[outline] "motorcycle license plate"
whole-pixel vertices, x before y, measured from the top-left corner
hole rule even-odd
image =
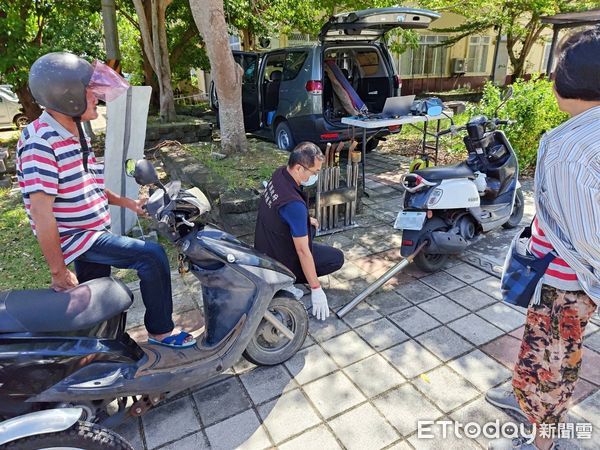
[[[394,224],[394,229],[413,230],[417,231],[421,230],[426,219],[426,212],[410,212],[401,210],[398,214]]]

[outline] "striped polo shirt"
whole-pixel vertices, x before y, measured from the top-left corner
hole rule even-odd
[[[543,277],[543,283],[566,291],[576,291],[581,290],[581,286],[578,280],[576,272],[567,264],[565,260],[557,256],[549,265]],[[529,243],[529,248],[531,252],[539,258],[543,258],[548,253],[554,250],[554,248],[539,226],[537,216],[532,223],[532,236]]]
[[[575,116],[546,134],[540,141],[535,178],[535,193],[536,215],[545,238],[568,265],[576,274],[580,286],[596,304],[600,304],[600,106],[595,106]]]
[[[43,192],[54,197],[53,213],[57,223],[64,260],[68,264],[91,247],[97,237],[110,229],[110,218],[107,196],[104,189],[104,168],[90,152],[88,160],[88,172],[84,171],[81,147],[78,139],[63,127],[48,113],[44,112],[41,116],[24,129],[17,144],[17,177],[30,223],[35,235],[36,227],[30,213],[31,202],[30,195],[37,192]]]

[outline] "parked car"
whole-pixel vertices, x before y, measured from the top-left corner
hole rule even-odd
[[[334,62],[371,113],[380,113],[387,97],[400,95],[401,80],[395,71],[391,56],[382,37],[387,32],[396,28],[414,29],[425,28],[440,16],[433,11],[411,8],[391,7],[369,9],[335,15],[323,26],[319,35],[319,42],[310,46],[284,48],[261,53],[233,51],[234,58],[243,69],[242,92],[242,104],[246,131],[275,141],[280,149],[291,150],[297,142],[310,141],[323,146],[327,143],[347,140],[351,137],[352,129],[340,122],[342,118],[351,115],[334,92],[331,80],[324,70],[326,60]],[[390,133],[399,131],[400,127],[390,127],[390,129],[369,131],[369,137],[378,134],[369,141],[370,148],[377,146],[378,138]],[[218,112],[218,100],[213,82],[211,83],[209,100],[213,109]]]
[[[30,122],[23,112],[22,108],[16,95],[12,90],[11,85],[0,85],[0,128],[6,128],[11,127],[14,125],[19,128],[23,128]]]

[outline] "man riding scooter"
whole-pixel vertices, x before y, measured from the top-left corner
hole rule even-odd
[[[164,249],[157,244],[110,233],[110,215],[108,205],[117,205],[143,215],[144,199],[135,200],[117,195],[104,187],[104,166],[96,160],[81,126],[81,122],[98,118],[96,107],[98,99],[110,101],[127,91],[129,84],[109,67],[97,61],[93,65],[71,53],[57,52],[43,55],[32,65],[29,76],[29,85],[33,98],[46,109],[40,117],[23,130],[17,146],[17,176],[30,222],[52,275],[52,288],[56,291],[63,291],[93,279],[110,276],[111,266],[138,270],[142,298],[146,308],[144,321],[151,343],[180,348],[193,346],[196,342],[188,332],[174,331],[169,263]],[[73,261],[76,275],[66,266]]]

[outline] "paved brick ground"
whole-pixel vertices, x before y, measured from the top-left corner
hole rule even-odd
[[[489,242],[459,259],[451,260],[442,272],[426,274],[411,266],[341,321],[332,315],[325,323],[310,319],[310,334],[303,349],[283,365],[270,368],[255,367],[243,361],[209,385],[190,389],[138,419],[132,419],[118,429],[138,449],[194,449],[211,448],[352,449],[486,449],[487,439],[443,438],[440,427],[434,429],[435,439],[417,439],[417,420],[451,420],[484,423],[498,419],[503,423],[516,420],[491,406],[482,398],[488,388],[508,384],[522,333],[525,311],[499,303],[499,280],[493,272],[512,233],[503,231],[491,235]],[[320,239],[344,250],[347,262],[341,271],[323,280],[332,309],[338,309],[399,260],[400,235],[392,227],[402,193],[395,187],[399,176],[407,167],[397,158],[375,154],[368,157],[367,199],[360,220],[362,227]],[[572,422],[589,422],[600,431],[600,324],[597,317],[589,326],[581,378],[575,395],[576,403],[569,418]],[[197,309],[200,299],[189,278],[182,280],[174,273],[176,318],[188,328],[201,327],[202,319]],[[600,449],[600,432],[595,430],[593,440],[563,441],[564,448]],[[130,316],[134,325],[140,325],[143,312],[139,299]],[[143,340],[143,330],[138,326],[131,329],[133,335]]]

